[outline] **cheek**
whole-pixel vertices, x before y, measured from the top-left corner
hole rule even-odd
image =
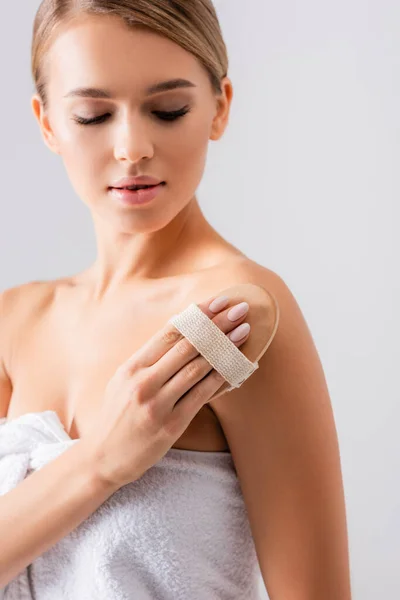
[[[88,165],[93,164],[98,166],[107,156],[107,149],[105,144],[94,136],[77,136],[75,137],[63,142],[62,149],[63,155],[66,162],[71,165]]]
[[[174,167],[174,171],[179,173],[180,176],[188,175],[188,177],[192,177],[202,173],[203,171],[208,149],[210,129],[208,124],[197,119],[192,122],[190,127],[186,128],[182,128],[182,133],[172,133],[169,137],[168,143],[166,147],[170,158],[169,163]]]
[[[73,125],[60,134],[60,146],[64,156],[70,161],[75,162],[84,162],[92,160],[101,156],[101,152],[104,147],[104,140],[99,135],[95,135],[89,131],[82,131],[79,126]]]
[[[85,127],[78,125],[68,116],[64,114],[59,114],[55,119],[56,126],[55,131],[61,152],[65,160],[69,164],[76,162],[85,162],[100,154],[100,150],[104,145],[104,140],[99,131],[93,128],[92,132],[89,127]]]
[[[98,184],[102,184],[101,175],[102,171],[104,179],[104,169],[107,163],[104,140],[99,144],[99,136],[72,124],[61,128],[58,134],[59,149],[67,172],[76,191],[85,194],[92,188],[95,180]]]
[[[106,163],[100,161],[98,156],[99,152],[97,147],[91,148],[87,145],[74,143],[73,139],[64,143],[61,152],[64,166],[71,184],[77,195],[86,203],[90,204],[93,200],[93,195],[97,194],[101,188],[108,184],[105,180],[107,173],[105,166]]]

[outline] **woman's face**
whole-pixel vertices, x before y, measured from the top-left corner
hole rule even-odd
[[[62,157],[74,189],[96,216],[125,230],[156,230],[170,222],[194,196],[204,171],[209,139],[218,139],[226,127],[232,92],[229,79],[223,80],[223,95],[217,98],[213,93],[207,73],[193,55],[169,40],[146,29],[129,29],[118,17],[86,16],[60,30],[47,55],[45,66],[48,102],[47,114],[43,110],[37,95],[32,98],[32,107],[39,121],[46,144]],[[154,201],[141,208],[126,207],[109,193],[109,186],[122,176],[149,175],[167,183]],[[192,85],[149,95],[147,88],[161,82],[176,79],[189,80]],[[103,92],[75,92],[79,88],[94,88]],[[179,111],[184,115],[173,120],[167,113]],[[90,119],[98,120],[91,124],[78,123]]]

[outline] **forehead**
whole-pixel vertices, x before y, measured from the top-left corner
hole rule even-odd
[[[199,85],[207,83],[207,74],[195,56],[174,42],[143,27],[130,28],[119,18],[112,16],[100,16],[86,15],[58,30],[47,55],[46,66],[48,85],[60,95],[66,93],[73,88],[81,86],[101,85],[122,94],[127,90],[131,95],[133,87],[139,94],[155,81],[186,77]]]

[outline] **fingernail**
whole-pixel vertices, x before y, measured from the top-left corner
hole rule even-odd
[[[245,324],[242,324],[238,327],[230,334],[227,336],[234,342],[238,342],[248,334],[250,330],[250,325],[247,323],[243,323]]]
[[[229,302],[229,298],[226,296],[221,296],[213,300],[209,306],[209,308],[211,311],[216,313],[222,310]]]
[[[235,321],[242,317],[248,312],[249,308],[249,304],[247,302],[243,302],[235,306],[228,312],[227,316],[230,321]]]

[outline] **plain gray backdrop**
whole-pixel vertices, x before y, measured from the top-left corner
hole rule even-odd
[[[399,248],[400,50],[400,3],[396,0],[279,1],[253,0],[215,0],[229,52],[231,77],[235,92],[228,129],[220,142],[210,142],[208,161],[198,196],[207,218],[221,234],[255,260],[278,273],[292,290],[310,327],[325,370],[338,430],[347,507],[353,595],[354,600],[400,599],[400,453],[399,318],[395,308],[400,306]],[[33,19],[40,1],[3,3],[0,29],[2,139],[0,149],[2,194],[0,220],[1,290],[30,280],[51,279],[81,271],[95,259],[95,241],[89,212],[72,189],[60,157],[50,152],[44,144],[30,106],[33,84],[30,73],[30,48]]]

